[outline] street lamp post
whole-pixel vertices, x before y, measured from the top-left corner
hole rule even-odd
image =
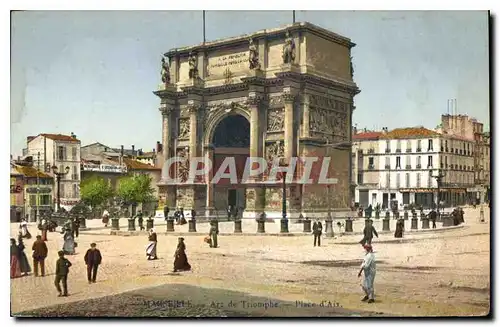
[[[286,178],[287,172],[283,170],[282,175],[282,215],[280,232],[283,233],[287,233],[289,232],[288,225],[286,202],[287,193],[286,195]],[[284,164],[281,166],[285,166]]]
[[[437,185],[437,216],[440,217],[440,193],[441,185],[443,177],[445,177],[445,172],[444,172],[440,169],[439,168],[437,175],[431,176],[436,179]]]
[[[58,170],[57,166],[53,165],[52,168],[53,173],[56,177],[57,187],[57,203],[56,212],[59,212],[60,210],[60,183],[61,177],[67,174],[69,174],[68,173],[70,169],[68,166],[66,166],[64,171],[62,172],[58,172]]]

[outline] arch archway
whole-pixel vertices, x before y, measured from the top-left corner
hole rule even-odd
[[[237,208],[242,211],[246,206],[246,186],[240,182],[243,174],[250,149],[250,123],[248,118],[238,113],[233,112],[219,117],[214,124],[207,140],[211,145],[213,153],[213,172],[214,176],[220,169],[223,172],[229,172],[229,167],[225,169],[220,167],[229,161],[234,161],[235,172],[238,180],[237,184],[232,183],[229,178],[223,178],[214,184],[214,207],[218,210],[226,209],[230,204],[232,208]]]

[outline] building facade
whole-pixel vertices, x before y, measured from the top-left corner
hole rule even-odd
[[[353,170],[351,176],[353,177],[352,184],[355,185],[354,203],[366,208],[369,204],[376,205],[377,201],[376,196],[380,187],[380,175],[381,169],[380,164],[380,160],[378,160],[378,155],[380,152],[379,140],[382,133],[380,132],[365,131],[359,133],[355,132],[352,137],[353,146],[352,159],[352,168]]]
[[[281,183],[267,184],[259,177],[250,184],[242,184],[240,178],[247,157],[261,157],[271,162],[276,158],[284,158],[286,163],[292,157],[333,157],[328,170],[329,177],[337,178],[337,183],[330,185],[309,185],[297,183],[287,187],[288,216],[332,210],[334,215],[339,211],[348,210],[350,203],[350,150],[353,97],[360,92],[353,80],[351,49],[354,45],[349,39],[308,23],[298,23],[281,28],[260,31],[249,35],[171,50],[165,54],[165,63],[162,67],[162,83],[154,93],[160,98],[163,132],[161,157],[165,161],[172,157],[186,158],[172,170],[163,167],[163,179],[159,184],[161,193],[169,207],[193,208],[200,214],[223,210],[230,204],[244,207],[244,217],[255,217],[265,211],[268,217],[281,217]],[[207,157],[214,163],[211,174],[206,180],[189,183],[166,183],[166,176],[185,176],[185,163],[195,157]],[[208,182],[226,157],[233,157],[237,165],[238,183],[234,184],[222,180],[215,184]],[[295,174],[302,174],[300,165]]]
[[[81,159],[80,156],[80,142],[74,134],[69,135],[53,134],[40,134],[36,136],[29,136],[27,139],[27,155],[32,157],[34,167],[39,167],[45,173],[53,176],[52,166],[56,166],[59,172],[64,172],[66,167],[69,167],[69,172],[60,178],[60,188],[58,191],[55,184],[55,195],[59,191],[61,207],[69,210],[80,200],[79,188],[81,179],[80,172]],[[58,201],[55,197],[53,201]]]

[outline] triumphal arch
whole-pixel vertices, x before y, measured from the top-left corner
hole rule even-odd
[[[253,217],[265,211],[268,217],[281,217],[282,197],[282,183],[264,181],[258,176],[249,183],[234,183],[226,178],[212,184],[208,178],[186,181],[188,163],[195,157],[209,158],[213,164],[211,177],[227,156],[234,158],[239,181],[248,157],[261,157],[271,161],[278,157],[285,158],[314,156],[331,158],[327,173],[337,181],[329,185],[319,184],[306,184],[295,180],[285,186],[287,191],[286,201],[289,218],[301,214],[311,217],[331,210],[333,216],[350,209],[350,151],[353,98],[359,91],[353,80],[351,49],[354,45],[349,39],[309,23],[296,23],[285,27],[259,31],[252,34],[169,50],[162,59],[161,84],[155,93],[160,99],[160,110],[162,117],[162,154],[164,162],[173,157],[185,158],[168,169],[163,166],[163,177],[159,183],[160,195],[169,207],[194,208],[199,216],[212,215],[214,211],[224,211],[229,204],[244,208],[244,217]],[[174,183],[166,181],[165,174],[178,176],[182,180]],[[298,164],[297,175],[303,169]]]

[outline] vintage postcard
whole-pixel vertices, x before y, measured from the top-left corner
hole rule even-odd
[[[12,317],[411,317],[483,317],[490,314],[490,223],[491,179],[489,45],[489,11],[202,11],[12,11],[11,18],[10,283]]]

